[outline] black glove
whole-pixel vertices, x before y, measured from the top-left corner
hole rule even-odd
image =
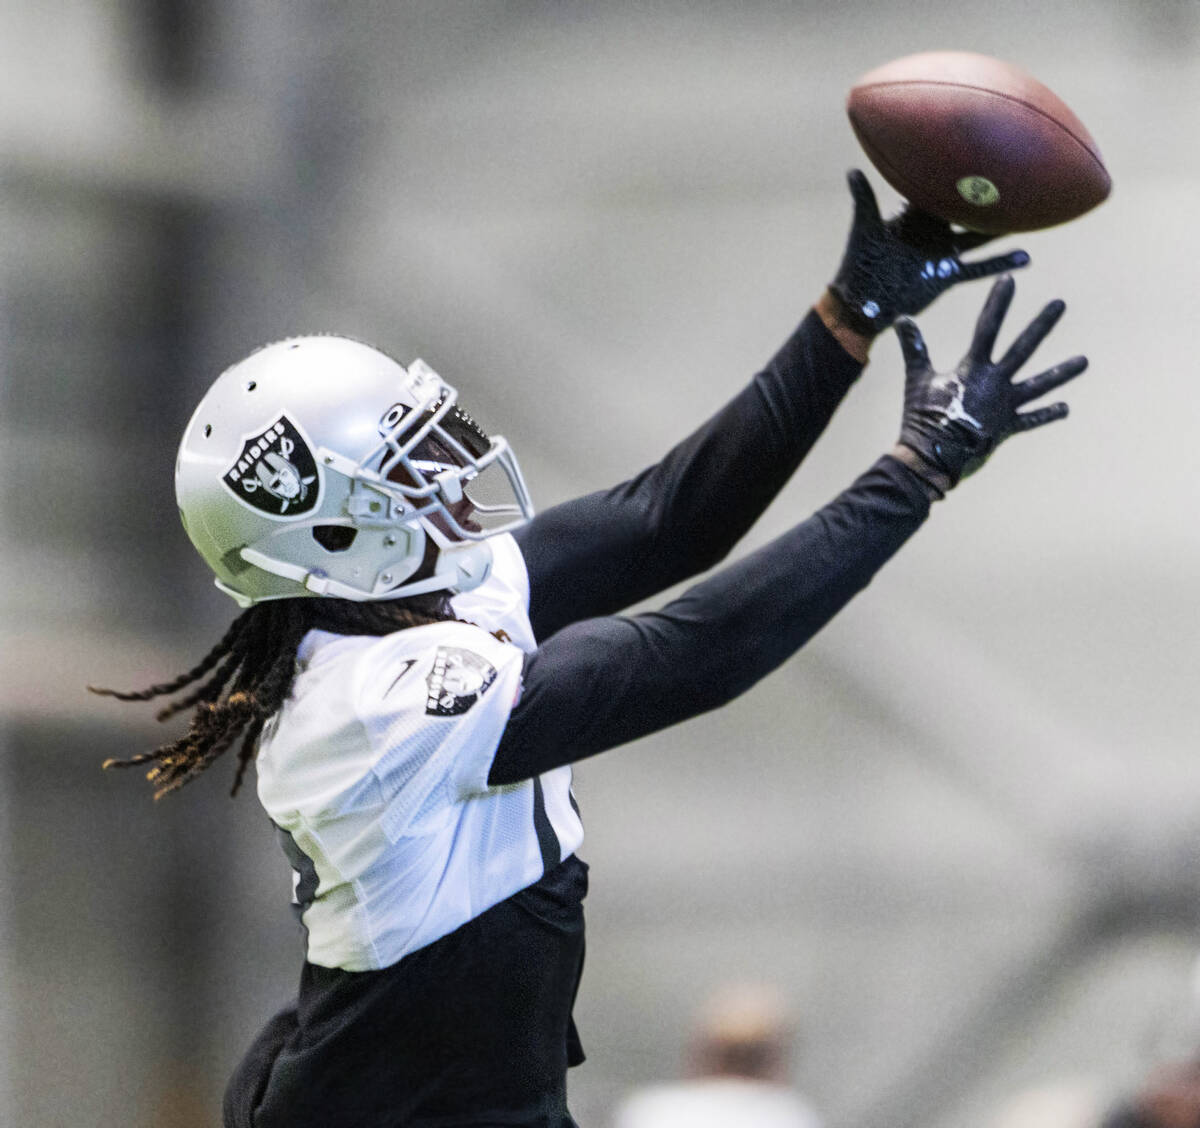
[[[885,222],[881,217],[874,192],[862,171],[852,169],[847,176],[854,203],[854,217],[844,257],[830,289],[840,302],[839,318],[852,330],[872,337],[891,325],[899,314],[913,315],[924,309],[941,293],[958,282],[998,274],[1026,265],[1030,258],[1023,250],[973,263],[963,263],[959,256],[986,243],[995,236],[953,229],[948,222],[906,204],[899,214]]]
[[[978,468],[1007,436],[1066,417],[1068,406],[1061,402],[1021,414],[1017,409],[1075,377],[1087,367],[1086,357],[1074,357],[1017,384],[1012,382],[1016,372],[1053,328],[1065,309],[1063,301],[1052,301],[1022,332],[999,361],[992,362],[991,353],[1016,287],[1010,276],[1005,276],[995,282],[977,321],[974,337],[968,353],[952,372],[940,374],[933,371],[922,335],[913,320],[902,318],[895,323],[906,365],[905,399],[900,443],[916,453],[933,472],[920,474],[941,493]]]

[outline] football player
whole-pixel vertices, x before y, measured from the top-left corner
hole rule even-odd
[[[1084,369],[1081,356],[1019,383],[1012,379],[1063,311],[1052,302],[1000,359],[991,354],[1014,287],[1007,275],[993,285],[965,357],[951,372],[935,372],[916,324],[906,320],[957,281],[1004,273],[1028,262],[1022,251],[968,264],[960,256],[984,241],[910,209],[885,222],[864,176],[852,172],[855,213],[846,254],[833,282],[767,366],[716,415],[635,478],[535,515],[515,456],[503,438],[488,435],[460,406],[455,390],[420,360],[405,367],[369,346],[338,336],[300,337],[266,346],[223,373],[201,401],[181,441],[176,480],[180,511],[190,539],[242,612],[210,654],[184,675],[121,699],[183,695],[161,713],[192,712],[184,737],[120,763],[144,764],[159,796],[190,782],[240,739],[234,791],[255,756],[258,794],[293,870],[294,902],[308,942],[297,1000],[266,1024],[226,1090],[228,1126],[567,1125],[566,1069],[584,1058],[571,1016],[583,960],[586,865],[576,856],[584,835],[571,785],[571,763],[725,704],[778,666],[819,630],[910,537],[938,500],[1009,435],[1065,416],[1065,405],[1018,410]],[[874,338],[895,323],[908,370],[899,440],[831,503],[769,544],[697,583],[657,610],[624,617],[618,612],[720,562],[789,479],[862,369]]]

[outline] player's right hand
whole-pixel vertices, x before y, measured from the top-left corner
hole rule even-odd
[[[904,412],[899,443],[917,454],[928,470],[918,472],[941,493],[978,468],[1005,438],[1066,417],[1069,408],[1062,402],[1027,411],[1017,410],[1086,370],[1087,358],[1076,356],[1024,381],[1013,383],[1015,375],[1060,318],[1066,306],[1060,301],[1051,301],[1023,331],[999,360],[991,359],[996,339],[1016,288],[1012,278],[1006,275],[995,282],[976,324],[974,337],[968,352],[954,370],[940,374],[933,369],[923,337],[913,320],[901,318],[895,323],[906,365]]]
[[[839,320],[857,333],[870,338],[892,325],[898,315],[916,315],[944,291],[957,283],[1003,273],[1026,265],[1030,257],[1022,250],[978,261],[964,262],[959,256],[988,242],[993,236],[955,229],[946,221],[907,205],[895,216],[885,221],[867,177],[857,168],[847,174],[854,205],[854,217],[843,260],[829,290],[840,303]]]

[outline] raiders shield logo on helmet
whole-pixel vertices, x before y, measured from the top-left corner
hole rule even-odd
[[[273,424],[245,439],[240,455],[223,476],[224,483],[240,501],[273,517],[291,519],[308,513],[318,505],[320,491],[319,473],[314,455],[297,428],[285,415],[281,415]]]

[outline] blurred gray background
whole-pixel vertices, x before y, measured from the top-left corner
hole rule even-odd
[[[729,979],[767,979],[783,992],[804,1031],[794,1077],[832,1126],[987,1126],[1012,1093],[1067,1077],[1115,1093],[1160,1057],[1194,1046],[1193,968],[1200,945],[1200,765],[1195,754],[1200,556],[1195,475],[1200,156],[1200,7],[1195,0],[876,4],[503,2],[318,3],[305,0],[5,0],[0,5],[0,498],[0,1124],[188,1128],[216,1123],[223,1080],[262,1021],[294,993],[301,956],[287,866],[251,793],[228,800],[232,763],[156,806],[137,774],[101,774],[100,761],[159,743],[151,710],[88,697],[87,682],[138,688],[192,666],[234,616],[181,533],[171,493],[175,445],[192,406],[216,373],[262,341],[335,328],[442,370],[486,426],[509,436],[540,506],[634,473],[728,398],[770,356],[833,275],[850,221],[844,171],[864,163],[842,111],[854,78],[891,57],[937,47],[975,50],[1020,63],[1061,94],[1093,132],[1115,178],[1112,200],[1076,224],[999,243],[1028,249],[1009,332],[1057,295],[1070,309],[1038,360],[1088,352],[1093,368],[1069,390],[1070,422],[1014,442],[952,496],[874,584],[796,659],[732,707],[583,765],[577,775],[592,873],[588,962],[577,1015],[590,1060],[572,1075],[573,1108],[582,1125],[602,1125],[628,1087],[677,1074],[690,1015],[709,989]],[[821,505],[893,442],[903,378],[896,343],[886,338],[816,453],[746,543],[756,545]],[[936,363],[956,361],[987,287],[959,287],[921,319]]]

